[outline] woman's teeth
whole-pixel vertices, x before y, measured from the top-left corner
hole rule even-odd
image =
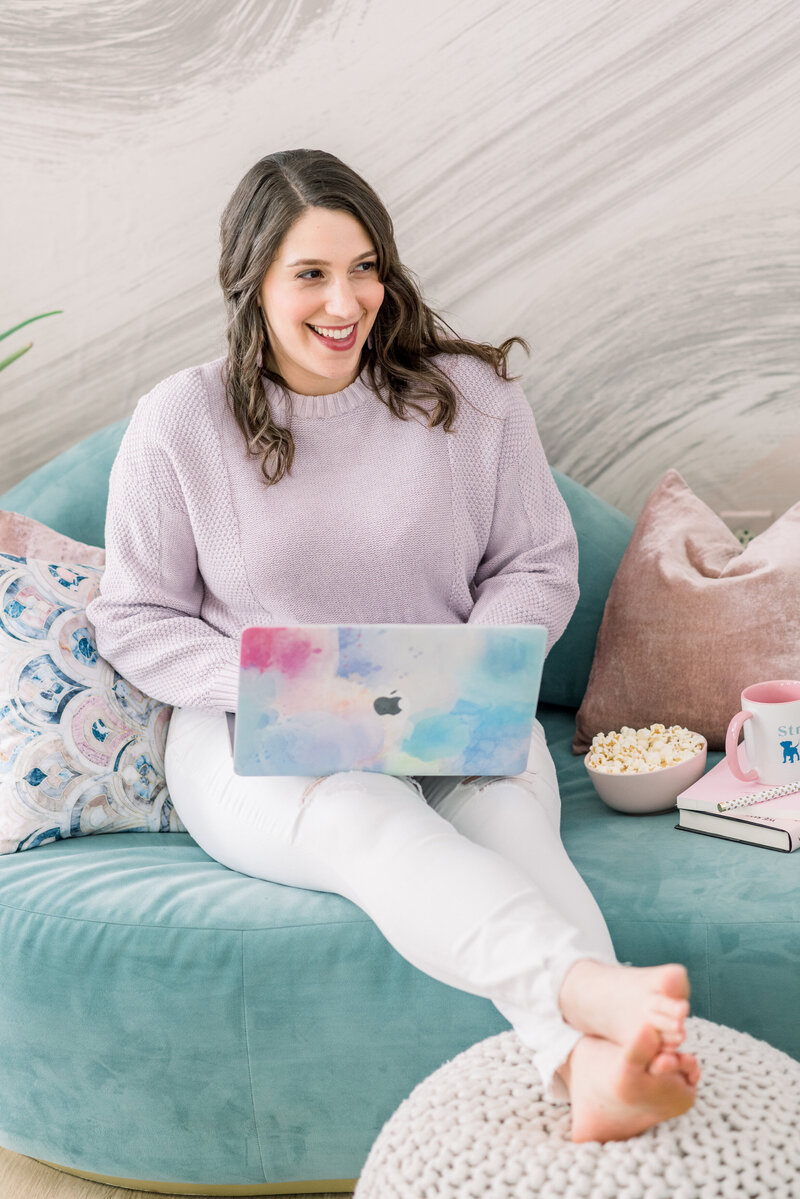
[[[350,336],[356,325],[352,325],[342,330],[328,330],[312,325],[310,327],[323,336],[336,340],[343,340]]]

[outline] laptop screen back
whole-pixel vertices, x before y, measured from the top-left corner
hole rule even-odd
[[[234,771],[244,775],[320,775],[349,770],[365,770],[400,775],[514,775],[526,768],[546,646],[546,630],[540,625],[323,625],[250,627],[242,633],[239,691],[234,742]]]

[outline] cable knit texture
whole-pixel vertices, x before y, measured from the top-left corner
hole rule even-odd
[[[800,1063],[761,1040],[705,1019],[687,1019],[687,1042],[682,1048],[697,1055],[703,1070],[695,1105],[687,1112],[626,1141],[572,1143],[570,1136],[570,1109],[546,1100],[531,1055],[513,1030],[483,1040],[444,1064],[414,1089],[385,1124],[371,1148],[354,1193],[355,1199],[642,1199],[789,1199],[797,1194],[800,1149],[796,1131],[800,1113]]]
[[[401,422],[361,374],[348,388],[325,396],[284,395],[268,380],[262,380],[276,422],[292,430],[296,453],[291,473],[267,488],[258,457],[250,457],[225,395],[222,358],[172,374],[137,402],[111,471],[105,532],[106,563],[99,594],[87,607],[100,654],[141,691],[170,705],[236,710],[240,634],[249,625],[416,623],[544,624],[548,631],[548,651],[565,629],[577,601],[577,542],[569,513],[549,469],[530,405],[520,384],[499,378],[491,367],[472,357],[440,354],[432,360],[457,387],[458,412],[450,434],[415,410]],[[419,398],[427,413],[435,411],[435,399]]]

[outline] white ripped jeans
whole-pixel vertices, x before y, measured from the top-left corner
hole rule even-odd
[[[356,771],[318,777],[286,776],[242,777],[234,773],[226,715],[220,709],[174,708],[165,753],[166,778],[173,804],[191,836],[208,855],[237,872],[287,885],[342,894],[363,909],[394,948],[414,966],[446,984],[490,999],[533,1053],[547,1096],[555,1102],[568,1098],[565,1086],[555,1073],[582,1035],[563,1020],[556,1001],[568,968],[581,958],[617,962],[607,927],[593,896],[567,855],[560,838],[560,799],[555,768],[540,721],[535,721],[527,768],[520,776],[465,779],[460,776],[414,778]]]

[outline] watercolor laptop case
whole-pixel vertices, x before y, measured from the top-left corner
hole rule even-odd
[[[372,771],[397,775],[516,775],[526,770],[546,647],[546,628],[533,625],[374,625],[248,627],[242,632],[237,715],[229,714],[235,773],[242,775],[323,775],[346,770]]]

